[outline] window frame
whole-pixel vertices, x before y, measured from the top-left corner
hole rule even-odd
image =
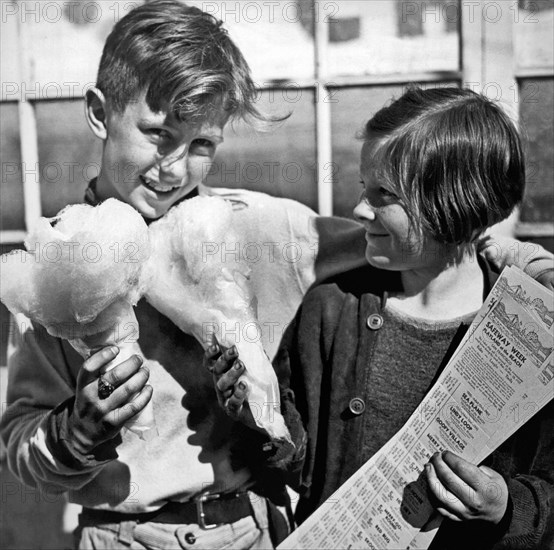
[[[329,28],[326,18],[316,17],[316,13],[322,13],[324,0],[313,0],[319,4],[312,12],[314,23],[314,79],[268,81],[259,87],[263,90],[278,90],[291,88],[310,90],[316,94],[315,106],[318,212],[322,215],[333,215],[333,162],[331,120],[331,102],[326,100],[331,89],[359,86],[395,85],[413,82],[427,83],[456,82],[486,93],[491,83],[500,88],[503,101],[514,117],[518,117],[519,83],[523,78],[543,77],[554,77],[554,67],[541,67],[530,69],[515,66],[514,45],[514,14],[518,8],[518,0],[510,0],[512,5],[503,9],[499,20],[488,21],[483,16],[469,17],[470,11],[463,9],[467,0],[461,0],[459,12],[462,16],[458,24],[459,48],[459,61],[458,70],[358,76],[331,76],[328,71],[327,54],[329,43]],[[21,170],[23,188],[25,229],[19,230],[0,230],[0,244],[21,244],[36,219],[42,215],[39,175],[38,135],[35,108],[36,102],[49,101],[44,97],[31,102],[21,97],[17,98],[22,166],[35,166],[35,170]],[[19,18],[17,24],[17,48],[20,74],[16,77],[23,83],[31,84],[33,60],[30,55],[25,30]],[[530,223],[517,222],[517,213],[508,223],[518,238],[551,237],[554,232],[554,222]],[[500,39],[504,41],[504,47],[500,55],[491,56],[489,44]],[[7,102],[3,96],[0,101]]]

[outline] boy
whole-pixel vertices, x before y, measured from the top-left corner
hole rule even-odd
[[[2,420],[2,436],[7,444],[10,468],[26,483],[53,492],[69,492],[70,500],[83,505],[79,531],[79,548],[156,547],[200,547],[265,548],[277,543],[286,533],[286,521],[266,497],[281,505],[285,502],[279,475],[263,475],[284,457],[261,434],[246,429],[219,410],[211,375],[202,368],[203,350],[193,338],[185,334],[143,301],[136,308],[143,357],[126,360],[102,378],[110,385],[99,393],[99,371],[118,351],[105,349],[83,362],[67,342],[51,338],[42,328],[22,319],[14,328],[9,365],[8,409]],[[255,89],[243,57],[216,19],[174,0],[158,0],[134,9],[116,25],[106,44],[100,65],[97,88],[88,92],[86,115],[92,132],[104,142],[101,173],[87,190],[86,201],[93,205],[112,196],[131,204],[148,220],[163,216],[172,205],[199,192],[220,194],[235,204],[235,221],[246,243],[295,243],[300,251],[294,261],[272,249],[266,260],[251,264],[264,343],[268,355],[273,356],[284,327],[292,318],[302,296],[315,280],[363,264],[363,231],[356,223],[335,219],[319,219],[307,208],[294,202],[243,191],[206,190],[202,185],[229,118],[264,119],[254,105]],[[152,398],[160,436],[145,442],[121,429],[127,419],[145,406]]]
[[[143,357],[132,357],[104,375],[99,389],[99,371],[118,351],[106,348],[84,362],[66,342],[48,336],[42,327],[17,318],[10,347],[8,406],[2,422],[2,434],[7,446],[10,467],[23,482],[55,493],[68,492],[70,500],[85,507],[80,518],[79,547],[123,547],[133,541],[146,547],[181,544],[201,547],[268,548],[283,537],[287,528],[285,518],[271,505],[269,524],[267,495],[283,505],[282,487],[274,475],[262,479],[255,470],[280,458],[259,433],[245,430],[219,410],[211,376],[202,369],[202,348],[192,337],[184,334],[144,301],[136,308]],[[160,0],[136,8],[118,23],[107,40],[99,68],[97,87],[86,94],[86,117],[92,132],[103,141],[102,165],[98,178],[91,182],[85,198],[90,205],[114,196],[136,208],[148,221],[164,215],[171,206],[198,193],[221,141],[224,124],[233,118],[265,120],[254,105],[256,91],[244,58],[215,18],[175,0]],[[267,282],[257,290],[266,351],[274,353],[284,326],[292,317],[301,297],[314,280],[314,212],[294,201],[273,199],[257,193],[229,192],[224,195],[236,206],[236,222],[247,243],[294,243],[302,253],[292,261],[279,250],[264,248],[271,257],[252,266],[258,282]],[[152,398],[160,435],[146,442],[120,429],[128,419],[145,407]],[[361,237],[346,252],[352,264],[361,261],[363,248]],[[332,229],[362,236],[355,223],[337,220]],[[334,266],[340,266],[339,243]],[[262,211],[272,215],[261,219]]]

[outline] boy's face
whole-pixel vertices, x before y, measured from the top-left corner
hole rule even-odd
[[[165,214],[172,205],[188,194],[205,179],[212,164],[217,146],[223,141],[222,133],[226,120],[224,116],[209,122],[201,122],[197,125],[179,121],[172,113],[162,112],[154,113],[147,104],[143,93],[138,100],[129,104],[123,113],[118,113],[107,107],[105,122],[106,130],[101,169],[96,186],[98,197],[102,200],[113,196],[133,206],[146,218],[157,218]]]

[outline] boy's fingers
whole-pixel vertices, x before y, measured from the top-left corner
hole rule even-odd
[[[205,352],[205,358],[208,360],[212,360],[216,358],[222,351],[221,347],[214,333],[212,333],[210,339],[210,344]]]
[[[146,367],[142,367],[124,383],[118,387],[106,401],[106,405],[113,410],[126,404],[135,399],[133,397],[144,388],[149,377],[149,372]]]
[[[82,388],[94,381],[98,378],[98,371],[116,357],[119,352],[119,348],[116,346],[109,346],[93,354],[84,362],[82,367],[79,372],[77,383],[77,388]]]
[[[129,420],[144,409],[152,397],[153,389],[151,385],[145,385],[141,391],[136,396],[133,400],[119,408],[111,412],[111,423],[115,426],[122,426]]]
[[[235,417],[239,416],[242,410],[243,406],[243,400],[238,398],[234,393],[226,402],[225,406],[228,414]]]
[[[235,385],[240,376],[244,373],[244,365],[240,360],[236,360],[233,364],[233,368],[230,369],[221,376],[218,380],[216,384],[218,390],[224,393],[232,389]]]
[[[238,351],[234,345],[230,348],[226,349],[213,365],[212,373],[216,375],[220,375],[228,371],[232,366],[238,356]]]
[[[143,362],[142,356],[134,355],[133,356],[101,375],[104,381],[112,385],[116,388],[123,384],[139,370]]]
[[[247,396],[248,388],[246,384],[243,380],[241,380],[235,385],[234,394],[235,398],[240,401],[243,402],[246,400]]]
[[[245,402],[247,391],[247,384],[241,380],[235,384],[234,390],[232,395],[228,398],[225,404],[227,410],[229,414],[233,415],[238,417],[241,413]]]

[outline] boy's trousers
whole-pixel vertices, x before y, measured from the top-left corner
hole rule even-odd
[[[107,550],[118,549],[141,550],[221,549],[237,549],[265,550],[274,548],[270,534],[267,503],[265,499],[252,493],[249,493],[253,511],[253,515],[241,519],[231,524],[225,524],[215,528],[206,530],[195,524],[182,525],[155,523],[154,522],[140,523],[133,521],[95,526],[79,527],[76,533],[78,550]]]

